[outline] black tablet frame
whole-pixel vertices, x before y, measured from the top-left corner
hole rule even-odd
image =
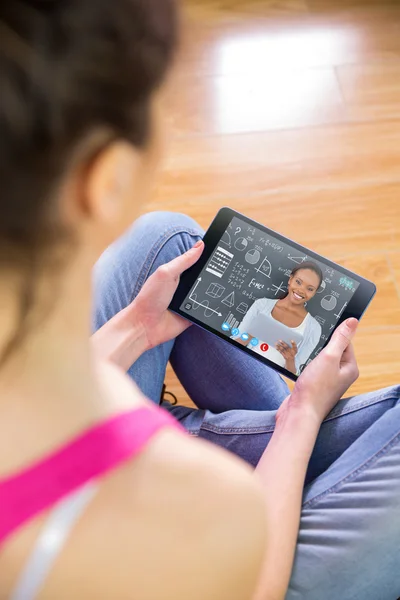
[[[296,381],[298,376],[239,343],[213,328],[179,309],[193,285],[219,243],[232,218],[236,216],[250,225],[255,227],[285,243],[289,244],[295,249],[313,259],[317,260],[357,281],[359,285],[348,305],[338,320],[337,325],[324,344],[324,348],[337,326],[345,320],[351,317],[360,319],[372,300],[376,292],[375,284],[325,257],[314,252],[308,248],[297,243],[277,232],[228,207],[223,207],[219,211],[206,232],[203,238],[205,245],[202,255],[197,263],[182,274],[179,285],[170,304],[169,309],[184,318],[219,337],[228,343],[238,348],[292,380]]]

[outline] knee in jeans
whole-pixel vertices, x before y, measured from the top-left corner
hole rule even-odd
[[[203,236],[204,232],[195,220],[186,214],[167,211],[155,211],[153,212],[146,213],[137,219],[134,224],[134,228],[136,232],[141,231],[145,231],[154,238],[164,234],[175,229],[178,231],[187,231],[193,235]]]
[[[95,300],[95,329],[99,327],[110,318],[130,303],[140,290],[145,281],[160,265],[170,261],[190,248],[204,234],[197,223],[187,215],[177,213],[160,211],[148,213],[138,218],[127,232],[106,250],[95,265],[93,273],[93,288]]]
[[[198,224],[189,216],[179,213],[158,211],[145,214],[138,219],[134,224],[129,235],[130,241],[142,255],[141,277],[147,278],[159,266],[175,258],[190,249],[198,239],[202,237],[204,233]],[[131,253],[138,257],[138,252]]]

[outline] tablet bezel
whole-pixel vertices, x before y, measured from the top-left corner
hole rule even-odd
[[[345,275],[356,280],[360,284],[348,305],[338,320],[337,325],[325,342],[324,348],[327,344],[331,336],[339,324],[350,317],[356,317],[359,321],[376,293],[375,284],[325,257],[314,252],[308,248],[297,243],[277,232],[228,207],[223,207],[218,212],[204,236],[205,248],[198,262],[182,274],[179,285],[170,304],[169,309],[184,318],[219,337],[228,343],[238,348],[292,380],[296,381],[298,376],[248,348],[213,328],[182,311],[180,307],[201,272],[210,258],[221,239],[232,218],[236,216],[248,224],[257,228],[281,241],[290,245],[295,249],[314,259],[322,262],[329,267],[339,271]]]

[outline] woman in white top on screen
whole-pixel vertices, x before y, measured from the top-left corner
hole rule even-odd
[[[292,270],[288,283],[288,290],[285,296],[278,300],[274,299],[262,298],[255,301],[238,327],[241,335],[251,329],[250,323],[261,313],[276,321],[280,322],[297,333],[302,335],[302,341],[297,344],[293,339],[290,345],[280,339],[275,348],[270,346],[266,347],[260,339],[255,346],[251,342],[254,336],[249,335],[248,339],[244,340],[240,339],[236,340],[243,345],[248,346],[256,352],[295,374],[299,374],[300,366],[305,363],[319,342],[322,332],[320,324],[306,309],[306,304],[317,292],[321,284],[323,277],[320,267],[315,262],[307,261],[296,267]]]

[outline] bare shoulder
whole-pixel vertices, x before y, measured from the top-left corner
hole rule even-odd
[[[176,600],[204,600],[209,597],[215,600],[250,600],[254,591],[264,552],[265,536],[265,510],[261,492],[250,468],[229,454],[205,442],[193,439],[166,428],[152,440],[139,458],[115,472],[104,481],[97,496],[76,529],[49,581],[43,600],[56,596],[59,600],[82,596],[82,585],[85,581],[85,599],[107,599]],[[68,595],[63,596],[58,585],[68,569]]]

